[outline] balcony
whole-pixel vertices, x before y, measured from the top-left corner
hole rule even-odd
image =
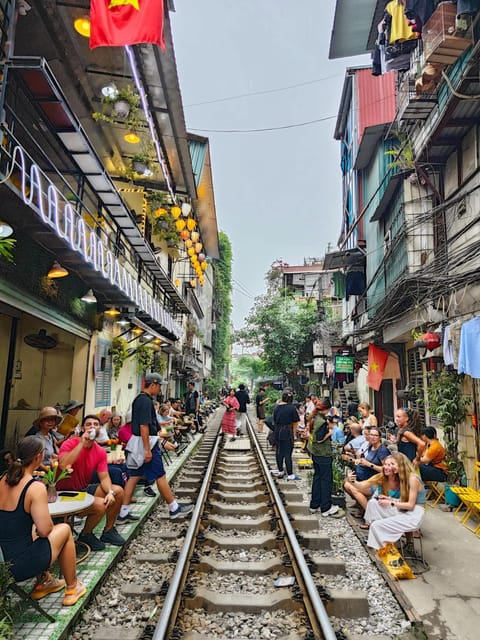
[[[435,106],[438,102],[436,91],[432,93],[424,93],[418,94],[415,85],[415,80],[411,77],[409,73],[406,73],[398,89],[398,120],[426,120]]]
[[[464,18],[465,24],[465,28],[459,31],[456,21],[457,5],[445,3],[440,4],[424,26],[422,37],[424,48],[425,61],[429,63],[438,63],[448,65],[453,63],[459,58],[462,53],[474,43],[472,23],[470,19]]]

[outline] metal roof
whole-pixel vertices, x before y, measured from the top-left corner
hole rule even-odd
[[[371,36],[373,24],[379,23],[385,4],[385,0],[337,0],[335,10],[334,21],[330,44],[329,59],[348,57],[368,53],[372,48],[376,35],[372,42]]]

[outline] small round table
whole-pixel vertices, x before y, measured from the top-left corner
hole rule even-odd
[[[94,501],[94,496],[86,492],[65,491],[65,492],[59,491],[56,501],[48,504],[49,514],[54,518],[63,518],[70,526],[73,531],[74,516],[82,512],[91,506]],[[76,540],[75,543],[76,547],[83,547],[85,550],[81,556],[76,559],[77,564],[83,561],[90,555],[91,549],[86,543]],[[66,493],[76,493],[76,496],[61,495]]]

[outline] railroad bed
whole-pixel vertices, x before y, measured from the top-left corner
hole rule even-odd
[[[255,434],[249,425],[250,436],[223,443],[217,434],[222,411],[210,417],[206,433],[192,457],[184,465],[174,491],[179,501],[190,499],[196,504],[191,520],[170,522],[165,505],[157,504],[140,525],[122,526],[122,532],[138,533],[125,550],[119,550],[118,559],[89,603],[80,605],[81,616],[70,631],[30,636],[25,625],[15,638],[90,640],[127,640],[181,638],[192,640],[203,638],[278,638],[289,640],[312,638],[407,638],[410,622],[345,518],[325,518],[310,514],[308,507],[309,473],[302,472],[302,481],[275,480],[268,470],[274,467],[273,453],[268,447],[264,434]],[[54,594],[40,602],[45,604],[59,595]],[[294,582],[289,586],[275,586],[279,582]],[[102,553],[92,554],[91,559],[98,559]],[[63,614],[62,608],[57,606],[58,616]],[[39,629],[32,623],[29,630]]]

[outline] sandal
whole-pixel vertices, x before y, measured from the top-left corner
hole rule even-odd
[[[369,524],[367,523],[362,523],[364,524],[360,524],[359,527],[360,529],[367,530],[369,529]]]
[[[61,590],[65,587],[65,580],[63,579],[50,577],[49,579],[42,582],[36,584],[33,589],[31,593],[31,598],[35,600],[39,600],[48,595],[57,592]]]
[[[68,588],[65,591],[65,595],[62,603],[64,607],[65,606],[71,606],[75,604],[86,592],[86,587],[77,577],[76,582],[74,587]]]
[[[359,511],[352,512],[352,516],[357,519],[363,519],[364,517],[364,513]]]

